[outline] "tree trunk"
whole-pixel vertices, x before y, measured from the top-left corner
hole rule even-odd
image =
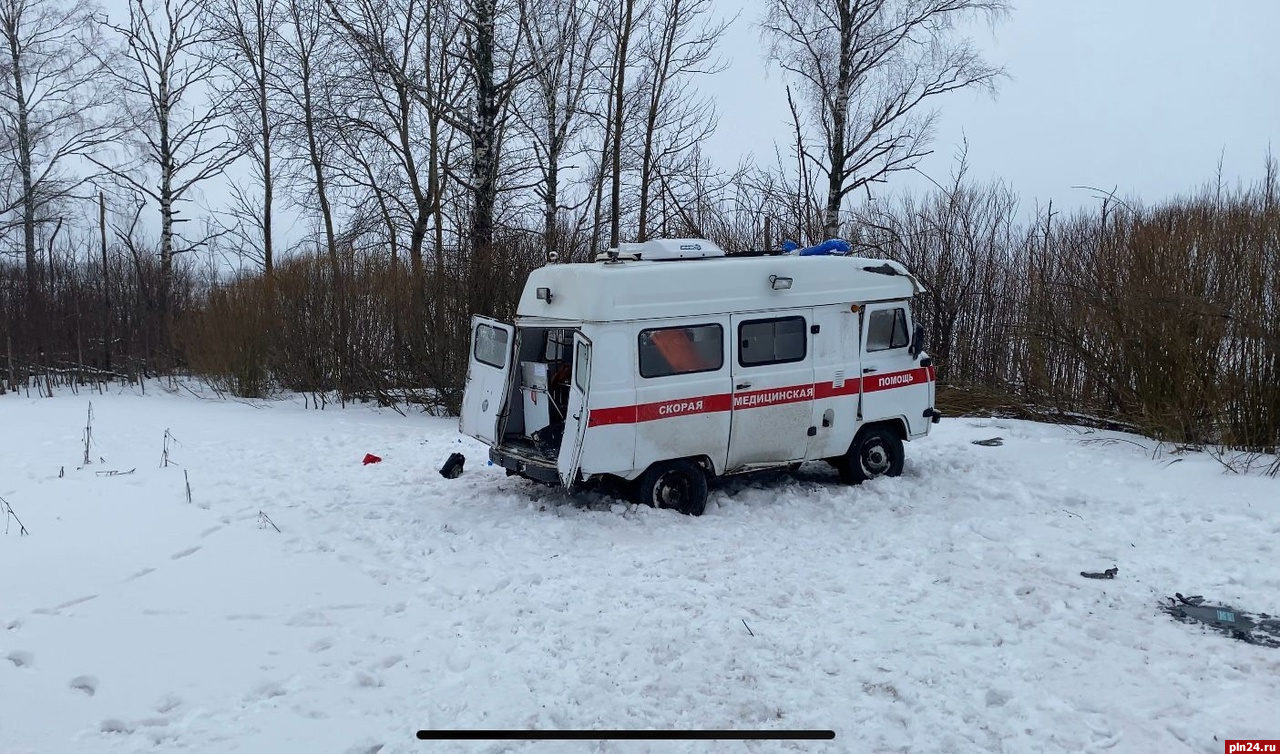
[[[264,70],[260,75],[258,81],[258,98],[263,177],[263,216],[262,220],[263,240],[264,275],[269,280],[272,276],[274,267],[273,238],[273,192],[272,137],[273,129],[270,119],[267,77]],[[266,35],[260,35],[259,59],[265,62],[266,57]]]
[[[477,12],[471,62],[474,67],[476,105],[475,122],[470,130],[472,153],[470,177],[473,203],[470,224],[472,311],[483,314],[495,314],[493,259],[494,212],[497,189],[497,143],[498,93],[494,78],[494,57],[496,0],[477,0],[474,6]]]
[[[104,370],[110,372],[112,368],[111,363],[111,310],[106,223],[105,195],[100,192],[99,197],[99,214],[100,236],[102,259],[103,328],[103,348]]]
[[[642,155],[639,195],[639,213],[637,241],[644,241],[648,238],[649,206],[654,167],[654,142],[658,118],[664,103],[664,96],[674,52],[674,45],[680,14],[680,0],[673,0],[669,17],[665,22],[661,47],[659,54],[660,70],[655,72],[649,99]]]
[[[414,214],[409,246],[412,285],[415,296],[415,312],[421,303],[420,297],[425,288],[424,283],[423,248],[431,214],[430,182],[424,192],[418,174],[418,168],[413,152],[410,116],[412,109],[409,93],[397,79],[396,87],[399,110],[397,129],[401,149],[404,156],[405,170],[414,200]]]
[[[336,384],[339,391],[345,396],[346,347],[349,324],[341,261],[338,252],[332,207],[328,195],[328,187],[322,150],[320,144],[319,125],[316,121],[312,85],[313,78],[309,60],[303,60],[299,71],[303,106],[302,110],[303,124],[307,142],[307,159],[311,170],[325,234],[325,249],[330,268],[333,306],[336,311],[337,326],[334,331],[332,343]]]
[[[33,187],[31,134],[23,76],[23,68],[18,36],[19,29],[6,29],[10,47],[15,106],[17,121],[17,137],[18,167],[22,182],[22,214],[23,244],[26,272],[27,308],[34,305],[37,290],[38,266],[35,235],[36,205]]]
[[[559,239],[558,210],[558,164],[561,148],[557,142],[553,141],[553,145],[548,152],[548,164],[545,175],[544,198],[544,258],[549,261],[552,253],[558,253]]]
[[[175,209],[173,205],[173,181],[176,163],[170,140],[170,126],[169,115],[171,109],[166,82],[161,82],[159,89],[159,128],[160,188],[158,197],[161,217],[159,288],[158,303],[160,311],[160,348],[167,352],[170,344],[172,304],[171,299],[172,292]]]
[[[827,196],[823,220],[825,238],[837,238],[840,232],[840,209],[845,193],[847,157],[846,152],[846,137],[848,128],[849,106],[853,82],[853,64],[855,28],[852,10],[845,3],[839,3],[840,29],[840,45],[837,78],[832,96],[834,101],[831,113],[831,138],[829,154],[829,176]]]
[[[616,248],[620,240],[621,198],[621,148],[624,119],[624,111],[625,75],[628,57],[628,51],[632,29],[635,0],[625,0],[623,25],[619,29],[618,48],[614,86],[612,162],[610,248]]]

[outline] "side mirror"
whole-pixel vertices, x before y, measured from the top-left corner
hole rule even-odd
[[[924,350],[924,341],[925,331],[923,325],[918,322],[915,325],[913,334],[909,349],[909,353],[912,358],[918,357]]]

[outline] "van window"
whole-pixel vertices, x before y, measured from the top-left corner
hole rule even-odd
[[[507,331],[482,323],[477,326],[475,338],[475,358],[482,363],[501,369],[506,366],[508,335]]]
[[[875,310],[870,313],[867,337],[866,350],[869,352],[909,346],[909,339],[905,309],[901,308]]]
[[[662,328],[642,330],[639,335],[639,365],[641,376],[647,378],[719,370],[723,364],[723,331],[719,324],[709,324],[686,327]]]
[[[739,324],[739,363],[743,366],[752,366],[795,362],[805,359],[807,346],[806,322],[802,316],[748,321]]]

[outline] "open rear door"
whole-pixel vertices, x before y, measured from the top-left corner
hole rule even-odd
[[[592,345],[590,340],[578,331],[574,338],[573,373],[570,386],[565,427],[561,449],[556,462],[561,480],[566,489],[572,489],[577,480],[589,416],[588,401],[592,363]]]
[[[476,315],[472,320],[472,337],[468,371],[460,420],[460,432],[493,445],[499,445],[499,422],[505,414],[512,363],[514,326]]]

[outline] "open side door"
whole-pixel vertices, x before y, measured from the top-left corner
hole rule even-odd
[[[500,422],[507,413],[507,402],[513,361],[514,327],[490,318],[475,316],[472,320],[472,338],[467,377],[459,426],[461,432],[494,446],[500,444]]]
[[[561,480],[566,489],[572,490],[576,483],[584,446],[585,433],[588,426],[589,414],[588,401],[592,363],[592,343],[580,332],[576,332],[574,338],[573,372],[569,393],[565,426],[561,449],[558,455],[557,466]]]

